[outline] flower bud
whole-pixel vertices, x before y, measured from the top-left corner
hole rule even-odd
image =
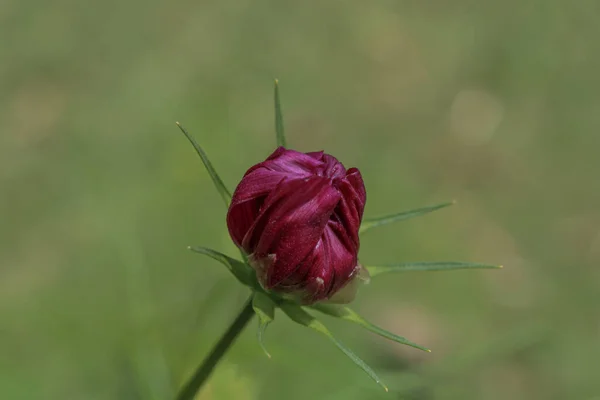
[[[337,302],[348,302],[353,299],[357,286],[353,280],[364,278],[365,272],[358,262],[359,239],[358,234],[366,199],[366,193],[360,171],[355,168],[346,169],[336,158],[323,152],[302,153],[279,147],[270,157],[248,170],[235,190],[227,216],[227,224],[231,238],[248,256],[250,265],[256,270],[258,280],[265,289],[306,304],[328,299]]]

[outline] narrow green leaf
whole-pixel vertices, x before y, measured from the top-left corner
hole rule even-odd
[[[366,267],[369,272],[371,277],[384,273],[399,272],[422,271],[442,271],[449,270],[472,269],[499,269],[504,267],[501,265],[493,265],[477,263],[463,262],[407,262],[405,263],[400,263],[376,266],[368,266]]]
[[[199,144],[195,140],[179,122],[176,122],[176,124],[183,133],[194,148],[200,157],[216,188],[226,205],[229,206],[231,199],[231,194],[228,190],[223,182],[212,165],[206,154]]]
[[[253,295],[253,308],[258,317],[259,324],[257,332],[257,337],[259,344],[268,358],[272,358],[265,346],[263,340],[263,335],[268,325],[274,320],[275,304],[266,294],[256,291]]]
[[[257,286],[254,273],[250,267],[243,263],[219,252],[208,248],[196,246],[190,246],[189,249],[197,253],[206,255],[220,262],[227,267],[232,274],[243,284],[252,288],[256,288]]]
[[[427,352],[432,352],[430,350],[394,333],[387,331],[377,326],[366,320],[354,311],[348,307],[328,304],[317,304],[310,307],[325,314],[355,323],[372,332],[378,335],[398,343],[410,346]]]
[[[389,390],[386,385],[382,383],[380,379],[374,371],[361,359],[336,339],[330,331],[319,321],[299,306],[291,303],[283,303],[280,307],[288,317],[298,324],[308,327],[324,335],[335,344],[337,348],[343,352],[348,357],[372,379],[387,391]]]
[[[281,146],[286,147],[286,140],[284,132],[283,118],[280,98],[279,89],[279,83],[277,79],[275,79],[274,84],[274,92],[275,114],[275,120],[276,138],[277,146]]]
[[[455,201],[435,205],[402,212],[385,216],[366,219],[362,222],[359,233],[362,234],[371,229],[380,226],[408,219],[426,214],[449,206],[455,204]]]

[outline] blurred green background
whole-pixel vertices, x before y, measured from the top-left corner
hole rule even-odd
[[[248,296],[220,264],[187,251],[186,245],[205,245],[235,256],[224,221],[226,211],[194,151],[173,123],[180,120],[203,146],[231,189],[249,166],[267,156],[274,148],[272,78],[280,78],[288,144],[301,151],[326,149],[347,165],[361,168],[368,191],[367,217],[457,199],[456,207],[370,232],[362,238],[362,263],[455,260],[504,264],[504,270],[409,273],[374,280],[361,291],[354,307],[377,324],[433,349],[431,355],[386,341],[350,325],[325,319],[337,336],[379,372],[392,391],[387,395],[325,339],[278,316],[265,338],[273,359],[266,359],[256,341],[254,324],[243,334],[198,399],[597,399],[600,394],[600,187],[599,2],[579,0],[476,1],[145,1],[5,0],[0,3],[0,393],[2,399],[168,399],[210,349]]]

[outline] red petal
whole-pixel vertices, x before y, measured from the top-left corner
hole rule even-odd
[[[363,214],[366,201],[366,191],[364,183],[362,176],[360,172],[357,168],[351,168],[347,171],[346,178],[348,182],[354,189],[356,193],[356,199],[357,203],[356,207],[360,214],[360,218],[362,219]]]
[[[323,154],[324,170],[324,175],[330,178],[335,180],[339,179],[344,178],[346,174],[346,170],[343,164],[334,157],[328,154]]]
[[[315,176],[308,178],[283,181],[266,199],[260,214],[244,239],[243,244],[244,248],[254,249],[254,258],[260,260],[274,254],[275,258],[266,273],[264,284],[267,288],[271,288],[285,279],[296,270],[309,253],[313,250],[320,238],[329,218],[340,198],[338,191],[332,187],[330,180],[322,177]]]
[[[316,174],[317,171],[323,167],[323,162],[307,154],[279,147],[276,151],[263,162],[257,165],[276,172],[295,175],[298,177],[302,176],[304,177]]]
[[[261,168],[255,170],[244,177],[236,189],[232,197],[232,201],[227,214],[227,223],[230,235],[234,241],[238,246],[242,246],[243,239],[258,216],[263,202],[268,194],[273,191],[280,182],[285,179],[285,175]]]
[[[311,258],[312,266],[308,273],[304,279],[306,297],[304,299],[305,303],[310,304],[330,297],[347,283],[353,274],[356,264],[356,255],[354,246],[349,240],[338,237],[337,232],[330,228],[331,222],[326,228],[319,244],[315,249]]]
[[[327,299],[344,286],[354,275],[357,263],[358,245],[353,239],[350,234],[342,224],[330,220],[325,232],[328,239],[330,255],[332,261],[331,266],[334,271],[335,279],[327,297]]]
[[[230,235],[237,246],[242,246],[243,239],[259,214],[260,208],[266,196],[284,179],[303,178],[315,175],[323,168],[323,162],[310,155],[279,147],[265,161],[250,168],[245,174],[234,193],[227,217],[227,223]]]

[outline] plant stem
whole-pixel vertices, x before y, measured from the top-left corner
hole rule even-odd
[[[238,336],[255,314],[252,305],[252,294],[236,318],[209,354],[199,366],[193,375],[180,391],[176,398],[178,400],[193,400],[196,394],[207,380],[211,373]]]

